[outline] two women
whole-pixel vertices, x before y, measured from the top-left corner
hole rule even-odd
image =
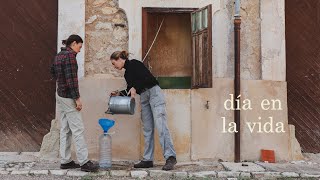
[[[166,110],[165,99],[158,82],[156,79],[141,61],[135,60],[136,59],[130,60],[128,58],[128,53],[125,51],[116,51],[111,55],[110,59],[114,67],[119,70],[125,68],[125,74],[124,76],[127,83],[127,89],[120,92],[112,92],[111,95],[122,95],[124,94],[129,95],[133,98],[135,98],[136,94],[140,94],[140,98],[142,113],[142,117],[144,140],[144,153],[142,161],[134,165],[135,168],[148,168],[153,167],[154,151],[154,127],[156,127],[159,134],[159,138],[163,153],[166,163],[162,169],[165,170],[172,170],[177,162],[176,159],[176,154],[169,131],[167,123],[167,117]]]

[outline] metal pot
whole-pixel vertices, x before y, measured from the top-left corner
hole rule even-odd
[[[135,111],[135,99],[127,96],[111,96],[108,103],[109,107],[106,113],[109,114],[129,114],[133,115]]]

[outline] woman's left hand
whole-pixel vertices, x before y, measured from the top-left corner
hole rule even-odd
[[[133,87],[129,90],[128,95],[130,94],[131,96],[131,98],[135,98],[136,93],[136,89]]]

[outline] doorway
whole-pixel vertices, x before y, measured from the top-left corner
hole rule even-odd
[[[286,58],[288,93],[288,108],[289,124],[295,125],[296,132],[296,136],[301,146],[303,152],[314,153],[320,153],[320,87],[319,83],[320,79],[320,63],[319,59],[320,55],[320,30],[319,26],[320,22],[320,0],[285,0],[286,34]]]

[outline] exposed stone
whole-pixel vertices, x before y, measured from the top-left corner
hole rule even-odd
[[[294,172],[284,172],[280,174],[284,177],[299,177],[299,174]]]
[[[29,171],[19,171],[15,170],[10,173],[13,175],[28,175],[29,173]]]
[[[143,178],[148,176],[148,172],[144,171],[131,171],[131,177],[136,178]]]
[[[30,174],[39,175],[48,175],[49,173],[49,171],[47,170],[32,170],[31,169]]]
[[[160,178],[171,178],[173,176],[173,172],[160,170],[150,170],[150,177],[154,177],[158,178],[162,177]]]
[[[62,176],[67,174],[68,170],[50,170],[50,172],[53,176],[54,175]]]
[[[90,24],[94,22],[97,18],[97,15],[93,15],[95,16],[91,16],[87,21],[86,24]]]
[[[127,31],[125,29],[121,28],[117,28],[113,31],[113,35],[116,40],[118,40],[125,39],[127,36]]]
[[[118,10],[118,9],[110,7],[105,7],[101,9],[102,13],[108,15],[116,13]]]
[[[214,171],[200,171],[202,172],[189,173],[189,177],[198,177],[202,178],[209,177],[216,177],[217,175],[218,174]]]
[[[181,178],[187,178],[188,177],[188,173],[186,172],[174,172],[174,177]]]
[[[5,171],[5,168],[0,168],[0,171]]]
[[[112,24],[110,23],[104,23],[100,22],[94,27],[98,30],[107,29],[108,30],[112,30]]]
[[[110,176],[115,177],[129,177],[130,175],[130,171],[124,170],[111,170],[110,172]]]
[[[116,24],[125,24],[126,23],[124,19],[120,17],[117,17],[116,15],[116,17],[112,19],[112,22]]]
[[[95,2],[94,0],[93,6],[97,7],[102,5],[108,1],[106,0],[96,0]]]
[[[252,172],[253,178],[261,179],[262,178],[274,178],[281,177],[281,173],[279,172]]]
[[[240,172],[225,171],[220,171],[222,172],[218,172],[218,178],[222,178],[233,177],[239,177],[240,173]]]
[[[60,131],[58,128],[58,121],[56,120],[52,120],[51,123],[51,127],[50,132],[46,135],[44,137],[41,146],[40,153],[40,157],[44,159],[48,159],[55,158],[59,157],[60,139]]]

